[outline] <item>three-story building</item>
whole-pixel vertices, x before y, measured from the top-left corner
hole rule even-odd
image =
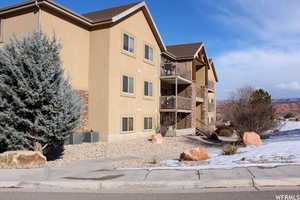
[[[202,43],[171,46],[166,47],[154,22],[150,12],[145,2],[141,2],[84,14],[78,14],[50,0],[25,1],[27,2],[0,9],[0,45],[5,45],[14,34],[19,38],[34,31],[42,31],[50,36],[56,35],[63,45],[61,56],[65,72],[71,79],[73,87],[81,93],[86,103],[80,130],[93,130],[100,133],[100,139],[104,141],[112,141],[150,135],[163,125],[177,129],[194,128],[209,125],[214,126],[215,118],[215,84],[217,80],[215,68],[212,61],[208,59]]]

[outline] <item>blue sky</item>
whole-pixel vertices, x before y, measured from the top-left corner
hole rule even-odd
[[[214,59],[220,81],[218,85],[218,98],[223,99],[228,98],[231,93],[237,88],[245,86],[251,86],[255,88],[263,88],[269,91],[274,98],[281,98],[300,97],[300,0],[294,0],[186,0],[146,0],[152,14],[166,45],[204,41],[209,57]],[[136,2],[131,0],[91,0],[87,1],[79,0],[75,1],[69,0],[57,0],[55,1],[79,13],[84,13],[100,9],[112,7],[129,3]],[[0,7],[6,6],[21,2],[20,0],[6,0],[0,2]]]

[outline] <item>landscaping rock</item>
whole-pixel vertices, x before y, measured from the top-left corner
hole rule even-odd
[[[207,160],[209,158],[208,153],[205,149],[197,148],[193,149],[191,149],[186,151],[182,153],[181,152],[180,159],[180,160],[187,161],[196,161]]]
[[[246,146],[250,146],[253,145],[257,146],[262,145],[261,137],[256,133],[254,132],[245,132],[243,137],[243,141]]]
[[[28,151],[10,151],[12,152],[7,152],[0,154],[0,168],[33,168],[45,166],[47,164],[47,160],[45,156],[43,156],[40,152]]]
[[[156,143],[161,144],[163,143],[163,138],[161,134],[156,134],[152,135],[150,139],[152,142],[152,143]]]

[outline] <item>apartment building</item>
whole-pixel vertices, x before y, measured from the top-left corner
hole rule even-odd
[[[213,62],[207,58],[204,45],[200,43],[171,46],[165,46],[148,8],[145,2],[141,2],[84,14],[78,14],[50,0],[25,1],[27,2],[0,9],[0,46],[5,45],[13,35],[20,37],[39,30],[50,36],[56,35],[63,45],[61,57],[66,75],[70,77],[73,87],[81,93],[86,103],[85,110],[80,128],[82,130],[93,130],[100,133],[100,139],[104,141],[113,141],[145,136],[152,134],[162,126],[172,127],[178,129],[201,127],[208,125],[214,126],[215,118],[215,84],[218,80]]]

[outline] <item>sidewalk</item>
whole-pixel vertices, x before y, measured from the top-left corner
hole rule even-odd
[[[109,170],[109,161],[106,162],[98,160],[92,161],[83,161],[58,168],[20,169],[0,169],[0,188],[19,187],[29,188],[54,187],[73,189],[107,190],[116,189],[157,188],[178,188],[182,189],[203,188],[223,188],[246,187],[252,187],[257,188],[261,187],[284,186],[300,186],[300,165],[282,166],[271,168],[251,167],[245,168],[223,169],[195,170],[170,170],[166,169],[162,170]]]

